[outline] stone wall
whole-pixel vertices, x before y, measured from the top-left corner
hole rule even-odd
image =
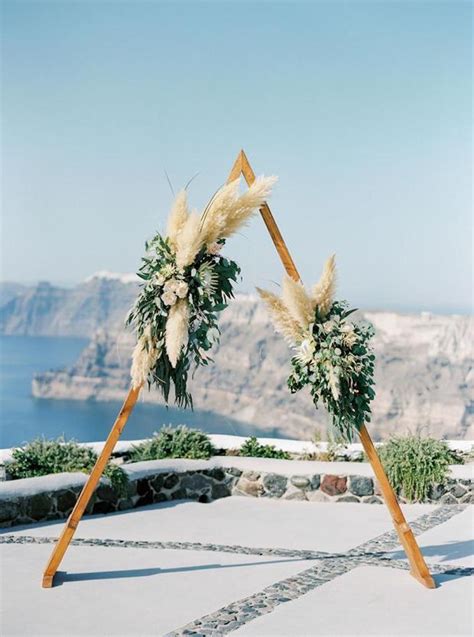
[[[216,466],[210,461],[182,461],[156,461],[124,465],[129,481],[126,494],[118,495],[107,478],[102,479],[86,510],[87,514],[104,514],[176,499],[190,499],[205,502],[228,496],[265,497],[314,502],[344,502],[381,504],[382,500],[379,488],[373,477],[366,475],[342,475],[327,473],[293,474],[244,469],[233,466]],[[69,515],[86,479],[85,475],[79,473],[4,482],[0,484],[0,528],[64,518]],[[431,489],[429,502],[443,504],[474,503],[474,494],[472,478],[449,478],[445,485],[436,485]]]

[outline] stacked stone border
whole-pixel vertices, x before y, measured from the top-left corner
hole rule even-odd
[[[382,500],[377,482],[371,476],[322,473],[303,475],[284,475],[279,473],[240,469],[236,467],[211,467],[207,469],[186,470],[182,469],[164,470],[160,468],[142,475],[133,468],[144,463],[125,465],[125,471],[130,475],[126,494],[118,495],[107,478],[102,479],[86,510],[87,514],[104,514],[172,500],[189,499],[205,503],[224,497],[234,496],[257,497],[317,502],[381,504]],[[58,476],[51,476],[0,483],[0,528],[64,518],[70,514],[85,480],[84,474],[65,474],[66,481],[57,480]],[[443,485],[434,485],[430,492],[428,502],[442,504],[466,504],[474,502],[474,482],[469,479],[451,478]]]

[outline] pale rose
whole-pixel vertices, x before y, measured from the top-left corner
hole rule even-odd
[[[328,320],[322,324],[322,327],[325,333],[329,333],[335,326],[335,322],[332,320]]]
[[[177,296],[182,299],[186,297],[188,293],[189,289],[188,284],[184,281],[179,281],[176,286],[174,291]]]
[[[176,291],[178,284],[179,284],[177,280],[173,278],[170,278],[164,285],[164,291],[167,292],[176,293]]]
[[[162,295],[161,298],[164,304],[168,306],[172,306],[176,303],[177,299],[177,297],[174,293],[174,292],[167,290],[169,291],[165,291]]]
[[[212,255],[218,255],[223,245],[217,242],[212,242],[207,248],[207,252]]]

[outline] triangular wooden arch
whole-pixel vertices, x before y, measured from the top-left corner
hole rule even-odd
[[[135,405],[141,388],[131,388],[111,430],[101,453],[69,517],[57,542],[44,572],[42,585],[46,588],[52,588],[54,577],[79,523],[117,442]],[[372,467],[384,499],[392,518],[394,526],[410,563],[410,573],[426,587],[435,589],[436,585],[430,574],[421,551],[401,509],[394,491],[389,482],[369,433],[364,425],[359,433],[362,444]],[[300,276],[269,207],[266,202],[260,209],[261,214],[287,274],[295,280],[300,280]],[[242,175],[249,186],[255,181],[255,175],[243,150],[238,155],[231,170],[227,182],[231,181]]]

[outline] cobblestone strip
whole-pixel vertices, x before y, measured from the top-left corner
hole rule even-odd
[[[409,524],[415,536],[419,535],[432,528],[444,523],[464,510],[467,505],[446,505],[437,508],[430,513],[423,515],[411,522]],[[348,552],[348,555],[355,556],[367,554],[374,555],[380,555],[398,547],[400,543],[396,530],[392,530],[374,538],[356,547]]]
[[[276,606],[295,599],[349,571],[358,565],[358,560],[354,558],[336,558],[330,561],[321,561],[310,568],[296,575],[280,581],[265,588],[260,592],[237,601],[210,614],[196,620],[177,630],[168,633],[165,637],[180,637],[186,635],[218,637],[227,634],[258,617],[272,612]]]
[[[394,530],[380,535],[356,547],[343,555],[333,554],[332,558],[320,557],[315,565],[296,575],[269,586],[258,593],[237,601],[210,614],[197,619],[185,626],[169,633],[164,637],[181,637],[187,635],[194,635],[194,637],[219,637],[227,634],[258,617],[272,612],[276,606],[295,599],[361,565],[374,565],[408,570],[408,563],[403,560],[393,560],[383,555],[399,545],[398,536]],[[463,505],[447,505],[438,508],[432,512],[421,516],[410,524],[414,534],[418,535],[445,522],[465,509]],[[435,564],[429,566],[433,574],[442,574],[463,576],[473,574],[474,569]]]
[[[264,548],[235,545],[206,544],[202,543],[182,542],[140,541],[115,539],[83,538],[72,540],[71,545],[82,546],[99,546],[117,548],[157,549],[209,551],[238,554],[264,556],[273,556],[311,560],[323,558],[333,558],[334,554],[326,552],[278,548]],[[0,535],[0,544],[52,544],[56,543],[56,538],[44,536],[34,536],[12,535]]]

